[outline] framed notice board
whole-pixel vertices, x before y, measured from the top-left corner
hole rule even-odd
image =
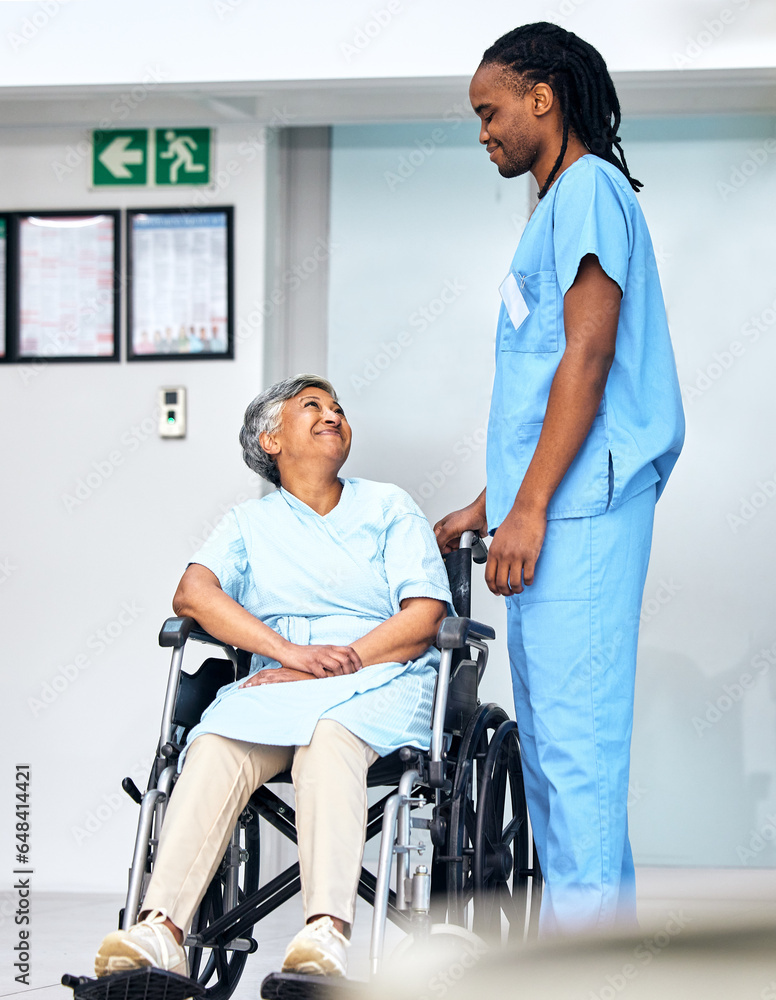
[[[7,247],[8,219],[6,215],[0,214],[0,362],[7,359],[6,336],[8,317],[8,289],[9,285],[7,276],[8,256]]]
[[[128,280],[127,315],[127,360],[202,359],[233,358],[233,209],[229,206],[200,209],[127,210],[127,258]]]
[[[71,210],[7,213],[8,278],[9,304],[6,355],[9,360],[20,361],[39,359],[50,361],[119,361],[119,293],[120,213],[116,211]]]

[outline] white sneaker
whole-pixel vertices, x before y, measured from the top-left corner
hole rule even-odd
[[[117,972],[150,967],[173,972],[188,977],[187,959],[183,947],[179,945],[172,932],[164,923],[167,914],[159,910],[152,910],[147,917],[127,930],[115,931],[105,937],[95,959],[95,971],[97,978]]]
[[[340,977],[345,977],[347,968],[347,949],[351,943],[335,928],[330,916],[324,916],[305,925],[289,944],[283,962],[282,971]]]

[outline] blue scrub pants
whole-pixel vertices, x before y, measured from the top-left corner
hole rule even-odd
[[[626,821],[638,627],[651,543],[656,491],[653,485],[617,508],[598,516],[550,520],[532,586],[508,599],[508,644],[528,806],[538,853],[546,884],[540,919],[541,934],[610,928],[614,925],[636,925],[635,874]]]

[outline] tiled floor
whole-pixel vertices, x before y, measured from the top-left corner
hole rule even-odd
[[[115,926],[121,899],[103,895],[39,893],[32,900],[30,987],[14,982],[11,953],[16,931],[7,901],[0,908],[1,967],[0,972],[0,997],[23,993],[38,1000],[65,1000],[72,995],[59,984],[63,973],[91,975],[94,951],[102,936]],[[732,927],[744,921],[755,924],[763,921],[776,929],[776,870],[697,870],[641,869],[638,874],[640,916],[643,928],[659,930],[671,919],[672,912],[695,924],[715,920],[721,927]],[[299,898],[290,901],[254,929],[260,950],[250,958],[235,996],[239,1000],[258,1000],[260,982],[268,972],[278,969],[286,943],[302,923]],[[366,979],[371,909],[361,902],[350,954],[350,972],[353,978]],[[389,926],[388,951],[401,940],[401,934]],[[773,978],[776,984],[776,959]]]

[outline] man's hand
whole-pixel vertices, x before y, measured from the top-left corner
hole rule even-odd
[[[487,527],[485,501],[486,493],[484,489],[476,500],[464,508],[446,515],[434,527],[434,532],[441,552],[445,554],[458,549],[462,532],[469,530],[474,531],[481,537],[487,534]]]
[[[269,684],[311,679],[313,675],[309,673],[285,667],[279,668],[267,668],[260,670],[239,686],[244,688]]]
[[[351,646],[319,645],[299,645],[288,642],[276,658],[283,667],[319,678],[355,673],[363,666],[358,654]]]
[[[530,586],[534,580],[535,570],[546,532],[546,510],[539,508],[529,511],[521,511],[517,502],[496,532],[490,547],[485,574],[486,584],[494,594],[507,596],[524,591],[523,585]]]

